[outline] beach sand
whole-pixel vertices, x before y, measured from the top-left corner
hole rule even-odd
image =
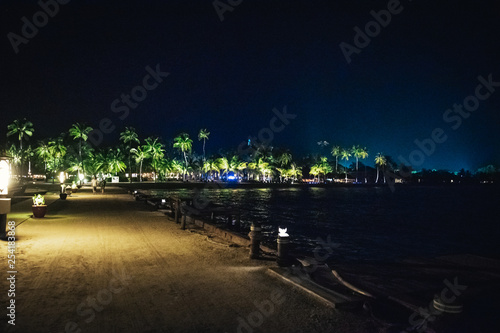
[[[7,277],[7,243],[2,241],[0,299],[2,309],[0,332],[376,332],[373,322],[362,315],[332,309],[266,273],[267,267],[277,265],[273,261],[249,260],[247,248],[229,246],[224,241],[212,238],[200,231],[180,230],[179,226],[143,202],[137,202],[121,188],[109,187],[104,195],[91,193],[90,188],[85,187],[64,201],[58,199],[56,195],[47,194],[48,212],[44,219],[31,219],[31,199],[15,203],[8,219],[16,221],[16,271],[15,302],[16,308],[15,327],[7,323],[8,288]]]

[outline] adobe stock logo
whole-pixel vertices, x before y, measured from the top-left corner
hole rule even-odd
[[[404,9],[399,0],[389,0],[387,4],[387,10],[383,9],[377,12],[373,10],[370,11],[370,15],[375,19],[365,23],[364,31],[356,25],[353,29],[355,33],[353,40],[353,45],[342,41],[339,46],[348,64],[352,62],[351,55],[361,53],[361,50],[367,47],[370,43],[372,38],[377,37],[381,32],[382,28],[386,28],[391,22],[393,16],[401,13]]]
[[[481,75],[477,77],[479,84],[476,85],[473,94],[466,96],[461,104],[453,103],[453,109],[446,109],[442,116],[444,123],[451,123],[451,129],[455,131],[459,129],[462,124],[463,120],[469,118],[479,107],[481,101],[485,101],[494,93],[496,89],[500,87],[500,81],[493,81],[492,72],[486,78]],[[428,137],[421,140],[415,138],[414,143],[417,147],[406,158],[400,155],[398,156],[398,160],[405,165],[410,165],[415,169],[419,167],[424,163],[426,159],[435,153],[438,144],[442,144],[449,139],[445,129],[438,127],[433,129]],[[409,175],[402,174],[404,177]]]
[[[224,21],[224,13],[227,12],[231,12],[235,9],[234,8],[241,4],[244,0],[227,0],[227,4],[221,0],[214,0],[212,4],[221,22]]]
[[[269,127],[265,127],[261,129],[258,133],[257,137],[253,136],[249,137],[249,141],[256,145],[268,146],[274,139],[274,133],[278,133],[282,131],[285,127],[285,126],[290,124],[290,120],[296,119],[297,115],[295,114],[287,113],[287,108],[285,105],[280,113],[279,109],[273,108],[272,112],[276,115],[270,119],[269,123]],[[242,141],[238,147],[238,153],[254,157],[256,150],[252,145],[249,145],[248,141]]]
[[[64,5],[70,2],[70,0],[49,0],[45,1],[41,0],[38,3],[42,10],[36,12],[32,17],[32,23],[25,15],[20,19],[23,23],[21,30],[21,36],[12,32],[8,32],[7,36],[15,53],[19,54],[19,46],[22,44],[28,44],[29,40],[34,38],[38,34],[39,28],[42,28],[47,25],[49,21],[49,17],[52,18],[59,13],[60,5]]]
[[[147,97],[148,91],[152,91],[158,87],[170,73],[161,71],[159,63],[154,69],[149,66],[145,67],[146,74],[140,83],[131,89],[130,94],[121,93],[120,98],[117,98],[111,102],[111,112],[119,114],[118,118],[123,121],[128,117],[131,109],[136,109],[139,105],[140,102],[144,101]],[[95,146],[101,145],[104,135],[113,132],[116,128],[116,126],[112,120],[108,118],[102,118],[99,122],[99,126],[91,131],[88,136],[88,140]]]

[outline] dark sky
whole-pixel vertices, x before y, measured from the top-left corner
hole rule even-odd
[[[8,33],[22,36],[23,16],[33,23],[33,15],[43,24],[43,15],[37,15],[41,8],[37,1],[1,1],[2,58],[1,65],[0,109],[2,113],[0,133],[4,141],[6,127],[13,119],[26,117],[33,122],[36,132],[31,141],[57,135],[78,121],[97,128],[101,119],[108,118],[117,128],[104,136],[104,144],[114,144],[124,126],[134,126],[142,139],[150,135],[159,135],[167,142],[183,130],[195,138],[200,128],[208,128],[211,133],[207,146],[208,153],[216,153],[219,148],[234,149],[250,135],[257,136],[261,129],[270,127],[274,107],[297,116],[281,131],[275,134],[271,145],[287,147],[298,157],[309,152],[326,154],[331,148],[321,149],[316,142],[323,140],[344,146],[359,144],[368,148],[370,165],[378,152],[414,161],[414,168],[474,169],[492,163],[500,166],[499,126],[500,122],[500,89],[490,94],[455,130],[456,120],[443,120],[446,111],[475,93],[479,75],[500,83],[500,9],[495,1],[442,1],[402,0],[387,25],[372,33],[369,44],[352,55],[349,65],[339,45],[343,42],[354,45],[355,27],[365,30],[365,25],[374,19],[370,11],[378,12],[397,2],[392,1],[233,1],[232,11],[224,11],[222,22],[211,1],[71,1],[63,6],[24,44],[20,44],[16,55]],[[114,100],[143,84],[147,65],[154,69],[158,65],[161,71],[171,73],[123,118],[110,107]],[[426,156],[414,151],[418,148],[414,141],[428,139],[435,128],[441,128],[448,138]],[[195,139],[195,149],[201,152],[201,144]],[[489,92],[484,86],[479,92],[484,95]],[[461,117],[456,113],[449,113],[448,117]]]

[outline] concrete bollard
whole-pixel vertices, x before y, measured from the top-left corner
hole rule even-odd
[[[278,251],[277,260],[277,264],[280,266],[289,266],[291,262],[289,254],[290,242],[290,240],[288,236],[283,236],[285,237],[278,236],[277,243],[277,253]]]
[[[262,237],[261,230],[261,226],[260,224],[252,223],[249,235],[251,241],[250,252],[250,259],[258,259],[260,256],[260,244]]]

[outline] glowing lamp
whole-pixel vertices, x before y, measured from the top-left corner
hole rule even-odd
[[[79,179],[81,182],[84,178],[84,174],[80,173],[79,175]]]
[[[283,228],[279,228],[279,232],[278,236],[281,237],[289,237],[289,234],[287,232],[287,228],[281,229]]]
[[[8,187],[10,176],[10,166],[9,161],[7,157],[0,157],[0,195],[7,195],[8,193]]]
[[[58,177],[61,184],[64,183],[65,179],[65,175],[64,172],[61,171],[59,177]]]
[[[163,205],[165,205],[166,201],[166,199],[161,199],[162,206]]]

